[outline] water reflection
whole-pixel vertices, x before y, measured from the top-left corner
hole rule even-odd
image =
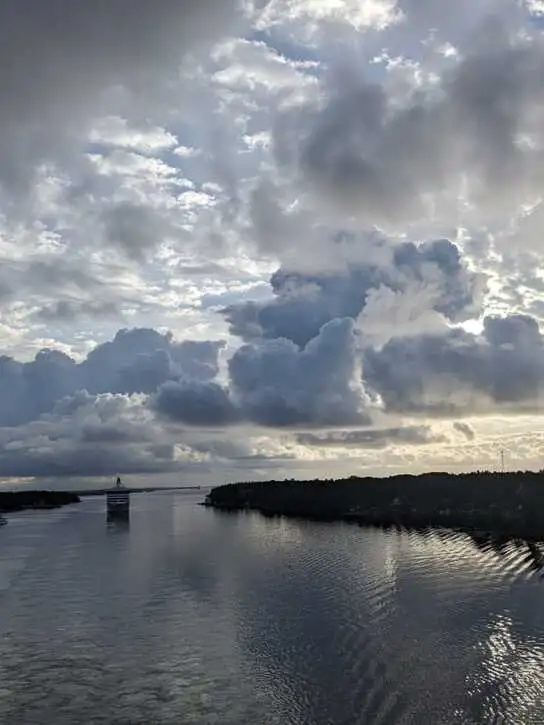
[[[103,502],[89,500],[63,515],[29,517],[3,529],[0,575],[5,561],[18,562],[16,569],[5,568],[4,589],[0,588],[0,724],[124,723],[254,725],[299,725],[507,723],[544,723],[544,613],[542,609],[542,543],[492,540],[444,531],[409,532],[263,518],[255,514],[223,514],[198,507],[196,496],[139,494],[132,503],[131,521],[104,522]]]
[[[443,531],[416,533],[372,530],[295,522],[281,524],[300,528],[289,540],[297,543],[303,530],[303,545],[287,550],[277,522],[260,523],[261,570],[252,579],[251,594],[242,594],[239,637],[282,714],[283,723],[457,722],[544,722],[544,620],[540,606],[541,588],[532,573],[538,569],[539,545],[512,541],[478,548],[468,535]],[[498,644],[505,641],[496,623],[508,621],[509,645],[503,653]],[[500,688],[497,679],[497,660],[502,663]]]
[[[484,551],[491,549],[501,557],[512,560],[521,566],[521,571],[525,571],[529,568],[544,577],[544,542],[529,541],[489,535],[472,535],[471,538],[475,546]]]
[[[107,514],[106,519],[106,527],[108,532],[112,533],[123,532],[127,532],[130,528],[130,516],[121,517],[117,515],[112,516]]]

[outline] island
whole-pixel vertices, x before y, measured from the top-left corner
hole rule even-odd
[[[544,472],[521,471],[500,473],[484,471],[457,474],[437,472],[414,475],[396,475],[382,478],[353,476],[339,480],[292,480],[227,484],[211,489],[203,504],[217,509],[234,511],[254,510],[268,516],[299,517],[324,521],[349,521],[364,525],[395,526],[410,528],[446,528],[476,532],[501,534],[533,540],[544,539]]]
[[[72,492],[43,490],[22,490],[18,491],[0,491],[0,514],[8,513],[30,509],[51,509],[74,503],[78,503],[80,500],[79,496]]]

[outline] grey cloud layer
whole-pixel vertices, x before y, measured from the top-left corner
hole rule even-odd
[[[165,79],[167,71],[174,71],[183,54],[200,42],[227,31],[241,4],[238,0],[201,0],[194,2],[183,0],[85,0],[75,3],[70,0],[52,0],[45,2],[30,0],[4,0],[0,5],[0,179],[8,189],[23,189],[28,183],[37,164],[63,155],[71,137],[80,135],[90,120],[104,111],[105,93],[116,87],[136,92],[137,96],[148,92]]]
[[[370,401],[363,387],[357,338],[353,320],[347,318],[333,320],[324,325],[317,336],[301,351],[292,341],[285,339],[268,340],[258,345],[245,345],[238,349],[229,362],[230,386],[229,392],[215,384],[200,385],[188,385],[184,383],[167,383],[160,388],[153,404],[160,413],[183,423],[197,425],[221,425],[239,420],[247,420],[264,426],[283,427],[369,424],[368,408]]]
[[[486,318],[482,335],[473,335],[454,328],[438,334],[393,338],[381,347],[369,347],[352,318],[330,320],[303,349],[284,337],[241,346],[229,360],[227,384],[218,382],[220,342],[174,342],[170,336],[145,329],[120,331],[112,341],[98,346],[79,365],[58,350],[40,352],[33,362],[24,364],[5,357],[0,360],[0,398],[2,402],[0,424],[0,475],[110,475],[116,470],[127,472],[171,472],[193,464],[197,450],[208,451],[205,444],[184,444],[182,460],[175,449],[185,437],[178,425],[220,429],[235,423],[250,423],[271,428],[298,430],[297,443],[310,447],[342,447],[379,449],[389,446],[440,444],[447,440],[425,425],[372,429],[375,414],[419,415],[449,418],[500,411],[540,412],[544,386],[544,340],[534,319],[521,315],[504,318]],[[462,420],[455,420],[452,429],[469,441],[474,439],[474,430]],[[339,431],[318,432],[335,426]],[[350,426],[359,430],[340,430]]]
[[[450,416],[479,412],[484,413],[499,409],[540,411],[544,394],[544,339],[535,320],[529,316],[516,315],[505,318],[486,317],[482,335],[473,335],[456,328],[444,334],[392,339],[381,349],[369,349],[365,351],[364,371],[367,383],[382,396],[387,410],[415,414]]]
[[[109,393],[129,394],[134,393],[152,394],[164,382],[171,379],[186,378],[193,380],[204,381],[213,379],[218,371],[218,355],[223,343],[187,341],[175,343],[169,335],[162,335],[152,329],[119,330],[113,341],[104,343],[92,350],[84,361],[79,364],[60,351],[51,349],[40,352],[32,362],[22,363],[5,356],[0,358],[0,425],[13,426],[31,421],[53,410],[58,402],[80,390],[85,390],[92,394]]]
[[[95,396],[82,391],[58,403],[52,412],[45,415],[39,420],[14,427],[0,427],[0,476],[47,476],[51,477],[112,475],[117,471],[125,473],[155,473],[179,470],[181,463],[174,460],[174,446],[165,440],[164,433],[155,426],[150,416],[146,416],[138,402],[121,395],[109,395]]]
[[[446,239],[418,245],[404,243],[386,253],[390,256],[389,265],[361,264],[349,266],[346,272],[337,273],[305,274],[280,269],[271,277],[271,284],[275,297],[272,301],[260,303],[251,302],[226,308],[225,314],[231,325],[231,332],[246,340],[286,338],[302,346],[316,336],[323,325],[332,319],[346,317],[357,318],[365,307],[370,292],[384,287],[394,292],[404,293],[414,285],[426,287],[431,292],[430,308],[452,321],[461,321],[479,314],[485,287],[485,276],[469,271],[463,261],[458,248]]]
[[[320,447],[340,447],[345,448],[354,447],[359,448],[382,449],[392,444],[411,445],[422,445],[434,443],[442,443],[446,441],[445,436],[433,433],[431,426],[406,426],[402,427],[370,430],[365,430],[330,432],[323,434],[304,433],[297,436],[298,442],[304,445]]]
[[[455,218],[458,194],[467,195],[480,217],[515,212],[543,189],[542,159],[544,115],[544,47],[541,36],[536,34],[513,38],[514,32],[491,24],[476,35],[468,53],[429,88],[415,90],[408,101],[397,105],[387,86],[365,81],[356,70],[336,76],[330,84],[323,87],[323,101],[318,108],[313,105],[291,108],[280,115],[275,134],[275,156],[281,168],[291,168],[318,192],[320,204],[333,199],[340,208],[370,224],[400,225],[436,214],[442,220]]]
[[[538,410],[544,384],[544,342],[535,320],[528,316],[487,317],[482,335],[472,335],[453,325],[483,314],[486,277],[467,263],[457,246],[443,239],[417,244],[384,242],[377,255],[368,242],[367,228],[382,224],[415,238],[405,225],[430,213],[450,230],[460,222],[458,192],[468,195],[478,220],[517,211],[520,204],[534,200],[544,188],[544,49],[541,36],[516,34],[518,26],[477,26],[488,11],[518,4],[507,0],[398,0],[407,20],[387,30],[407,55],[436,24],[439,40],[471,37],[457,57],[441,58],[442,77],[399,99],[393,72],[384,74],[384,85],[360,77],[359,68],[322,80],[323,64],[273,97],[266,97],[267,69],[264,59],[257,81],[241,55],[216,65],[225,85],[211,77],[204,105],[221,125],[231,123],[233,145],[216,143],[217,160],[202,149],[193,169],[177,159],[195,198],[188,206],[181,237],[173,234],[166,208],[182,204],[167,175],[154,184],[121,188],[132,173],[133,152],[113,152],[110,166],[81,160],[84,178],[54,178],[45,193],[40,224],[28,231],[39,256],[27,262],[18,247],[0,270],[0,298],[16,310],[23,299],[32,310],[23,324],[89,321],[145,305],[121,304],[131,293],[115,286],[116,276],[139,268],[142,283],[134,294],[146,300],[142,284],[157,271],[170,279],[184,235],[196,239],[197,257],[179,264],[178,277],[222,276],[225,258],[210,265],[201,254],[213,256],[223,223],[233,249],[240,250],[237,225],[250,224],[262,252],[280,257],[285,264],[271,277],[272,300],[232,305],[222,313],[243,345],[233,353],[224,372],[219,360],[223,342],[178,342],[149,328],[121,332],[77,363],[57,350],[42,351],[30,364],[0,357],[0,475],[64,475],[177,470],[176,447],[191,425],[202,438],[230,424],[233,439],[242,423],[296,432],[295,441],[310,448],[376,448],[442,442],[428,426],[402,426],[402,415],[449,417],[497,411]],[[185,52],[228,31],[240,12],[243,0],[80,0],[4,0],[0,10],[0,192],[25,192],[42,162],[62,162],[87,133],[89,120],[107,112],[126,116],[126,128],[167,123],[173,139],[191,122],[171,107],[161,116],[164,97],[183,107],[177,91],[163,94]],[[282,107],[273,134],[272,158],[260,151],[257,162],[237,133],[266,137],[277,103]],[[344,226],[364,240],[341,268]],[[232,196],[220,225],[197,203],[222,205],[222,196]],[[202,309],[233,301],[212,287],[201,298]],[[151,250],[174,237],[167,261],[151,260]],[[461,419],[452,424],[458,439],[474,440],[474,430]],[[112,249],[122,250],[125,260],[114,268]],[[382,404],[381,423],[388,428],[370,429]],[[137,174],[161,173],[142,163]],[[291,181],[302,182],[290,203]],[[200,195],[205,180],[214,194]],[[95,188],[85,174],[101,177]],[[334,213],[315,214],[330,203]],[[247,87],[236,80],[247,71]],[[239,260],[229,260],[229,276]],[[307,55],[322,61],[315,48]]]

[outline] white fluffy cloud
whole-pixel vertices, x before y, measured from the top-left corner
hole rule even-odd
[[[321,473],[350,473],[351,464],[374,470],[481,464],[494,458],[498,439],[507,448],[509,430],[527,461],[537,460],[542,442],[530,430],[539,414],[544,385],[541,216],[543,203],[544,54],[540,3],[514,0],[363,0],[238,0],[95,2],[8,0],[0,5],[0,472],[0,476],[102,476],[116,472],[151,473],[174,480],[178,473],[266,477],[273,471],[298,474],[319,465]]]

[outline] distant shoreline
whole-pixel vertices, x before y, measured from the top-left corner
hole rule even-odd
[[[201,490],[201,486],[187,486],[165,487],[149,487],[141,488],[143,487],[132,488],[123,486],[123,490],[129,493],[145,493],[167,491],[175,491],[186,490],[190,491]],[[107,488],[72,491],[71,492],[81,497],[96,496],[101,496],[106,494],[112,487]]]
[[[46,509],[51,509],[79,502],[80,500],[79,496],[71,492],[54,491],[46,490],[0,491],[0,514],[6,514],[25,510]]]
[[[22,490],[0,491],[0,515],[27,510],[42,510],[52,509],[80,502],[82,497],[95,496],[104,496],[111,487],[102,489],[75,490]],[[178,487],[163,487],[125,488],[130,493],[145,493],[157,491],[177,491],[182,490],[193,491],[200,490],[202,486],[180,486]]]
[[[212,508],[228,511],[254,510],[266,516],[281,516],[319,521],[344,521],[366,526],[413,528],[418,529],[443,528],[485,534],[492,534],[536,540],[544,540],[544,474],[529,472],[501,473],[477,472],[466,474],[432,473],[416,475],[403,475],[384,478],[361,478],[353,476],[347,479],[323,481],[277,481],[229,484],[212,488],[203,504]]]

